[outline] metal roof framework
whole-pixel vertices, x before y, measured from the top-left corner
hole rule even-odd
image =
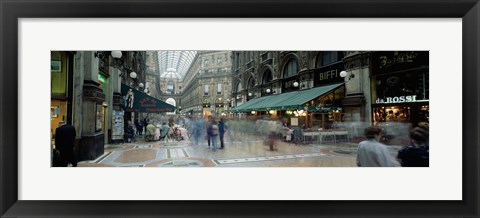
[[[197,51],[158,51],[160,77],[167,78],[171,78],[182,79],[185,75],[193,61]]]

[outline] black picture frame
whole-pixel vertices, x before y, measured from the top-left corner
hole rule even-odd
[[[413,0],[409,1],[395,0],[358,1],[346,0],[269,0],[248,1],[228,0],[142,0],[95,1],[87,0],[0,0],[1,28],[1,47],[0,102],[1,110],[0,123],[0,213],[1,217],[375,217],[479,217],[479,192],[478,105],[479,63],[480,5],[477,0]],[[92,18],[149,17],[211,17],[215,18],[230,17],[297,17],[310,18],[314,17],[349,18],[355,17],[382,18],[388,17],[425,18],[462,18],[463,57],[462,68],[463,152],[463,201],[457,201],[18,201],[18,194],[18,103],[18,53],[18,18],[67,18],[88,17]],[[449,161],[447,156],[443,161]]]

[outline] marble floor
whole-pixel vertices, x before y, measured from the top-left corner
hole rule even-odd
[[[225,148],[213,150],[208,148],[207,141],[202,138],[198,144],[193,144],[188,138],[181,141],[164,141],[146,142],[140,139],[132,143],[116,144],[106,145],[104,154],[99,157],[95,160],[83,161],[78,164],[79,167],[356,167],[356,146],[351,144],[317,144],[297,145],[276,140],[276,150],[270,151],[268,146],[263,145],[263,137],[253,136],[245,136],[237,137],[225,135]]]

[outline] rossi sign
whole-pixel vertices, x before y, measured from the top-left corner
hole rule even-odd
[[[414,102],[418,101],[416,99],[416,95],[412,95],[408,96],[404,96],[388,97],[384,98],[386,99],[376,98],[378,99],[374,102],[377,104],[382,104],[397,103],[401,103]]]

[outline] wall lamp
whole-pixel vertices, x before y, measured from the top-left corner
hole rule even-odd
[[[344,78],[346,77],[348,73],[345,71],[341,71],[340,74],[341,77]],[[355,77],[356,76],[352,73],[351,72],[348,78],[348,80],[349,80]]]
[[[138,76],[137,75],[135,72],[131,72],[130,74],[130,78],[134,79]]]
[[[271,89],[267,88],[266,91],[266,93],[270,93],[271,91]]]
[[[298,87],[299,85],[299,84],[296,80],[293,84],[294,87]]]
[[[112,51],[111,54],[112,57],[115,58],[121,58],[122,56],[122,52],[120,51]]]

